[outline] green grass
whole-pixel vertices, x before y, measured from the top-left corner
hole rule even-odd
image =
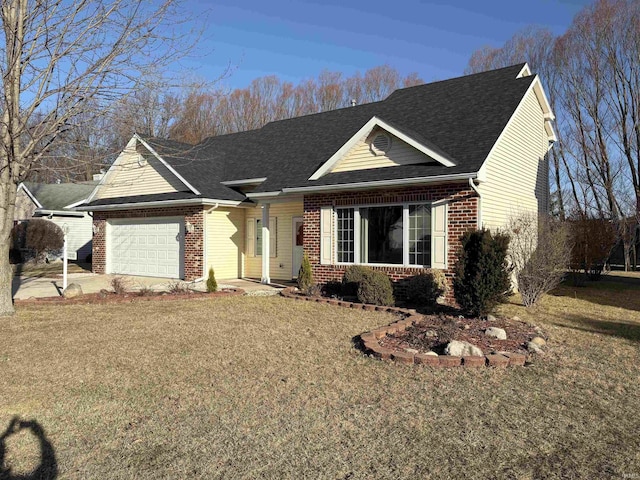
[[[372,313],[276,298],[250,297],[101,306],[20,307],[15,318],[0,320],[0,436],[14,415],[39,422],[53,447],[60,478],[234,478],[422,479],[427,478],[616,478],[640,474],[640,345],[637,334],[640,323],[639,289],[632,286],[612,291],[597,285],[578,290],[563,286],[532,312],[513,304],[503,306],[504,312],[534,321],[550,333],[549,354],[529,367],[501,370],[436,369],[405,366],[371,360],[352,348],[351,337],[392,320],[388,314]],[[39,450],[26,430],[8,437],[5,464],[15,473],[28,472],[39,464]]]

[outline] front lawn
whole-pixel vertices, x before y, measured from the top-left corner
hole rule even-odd
[[[535,321],[550,335],[549,353],[529,367],[506,369],[436,369],[399,365],[366,358],[351,345],[353,336],[391,321],[393,316],[271,297],[237,297],[208,300],[126,304],[20,307],[16,318],[0,320],[0,438],[14,415],[41,425],[54,451],[59,478],[234,478],[422,479],[427,478],[620,478],[640,475],[640,289],[630,284],[609,288],[610,282],[587,288],[562,287],[534,313],[515,305],[504,305],[503,313]],[[12,466],[12,474],[25,473],[38,465],[40,451],[27,427],[6,437],[5,467]]]

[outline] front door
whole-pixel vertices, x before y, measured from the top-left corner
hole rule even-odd
[[[302,217],[294,217],[292,223],[292,238],[293,250],[292,273],[292,278],[297,278],[302,263],[303,253],[303,221]]]

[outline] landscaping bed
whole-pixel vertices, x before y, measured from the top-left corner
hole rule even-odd
[[[409,327],[404,331],[385,336],[379,340],[381,346],[396,351],[409,351],[415,353],[423,353],[434,352],[440,355],[445,354],[445,347],[452,341],[467,342],[481,349],[484,354],[499,352],[528,353],[527,344],[535,338],[541,336],[540,329],[518,319],[500,318],[493,318],[488,320],[443,314],[423,316],[423,320]],[[506,332],[507,339],[500,339],[490,336],[486,333],[489,328],[499,328]]]
[[[237,288],[231,289],[222,289],[216,292],[185,291],[177,293],[169,292],[133,292],[122,294],[118,294],[106,290],[96,293],[83,294],[79,296],[71,298],[66,298],[63,296],[20,299],[15,299],[14,304],[19,305],[32,304],[37,303],[73,305],[78,304],[99,304],[126,303],[150,301],[161,301],[184,300],[184,299],[195,300],[219,297],[241,295],[245,293],[243,289]]]

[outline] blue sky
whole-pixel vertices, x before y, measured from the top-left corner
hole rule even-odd
[[[292,83],[315,77],[324,69],[343,72],[348,75],[382,64],[389,64],[404,75],[415,71],[428,82],[461,75],[472,52],[485,45],[499,46],[519,29],[531,24],[546,26],[556,33],[562,33],[571,22],[573,16],[589,2],[582,0],[515,0],[391,1],[333,0],[319,1],[267,0],[193,0],[187,3],[193,14],[201,18],[207,18],[205,32],[195,56],[188,63],[198,76],[211,80],[217,78],[228,64],[235,66],[232,74],[222,82],[230,88],[244,87],[254,78],[274,74]]]

